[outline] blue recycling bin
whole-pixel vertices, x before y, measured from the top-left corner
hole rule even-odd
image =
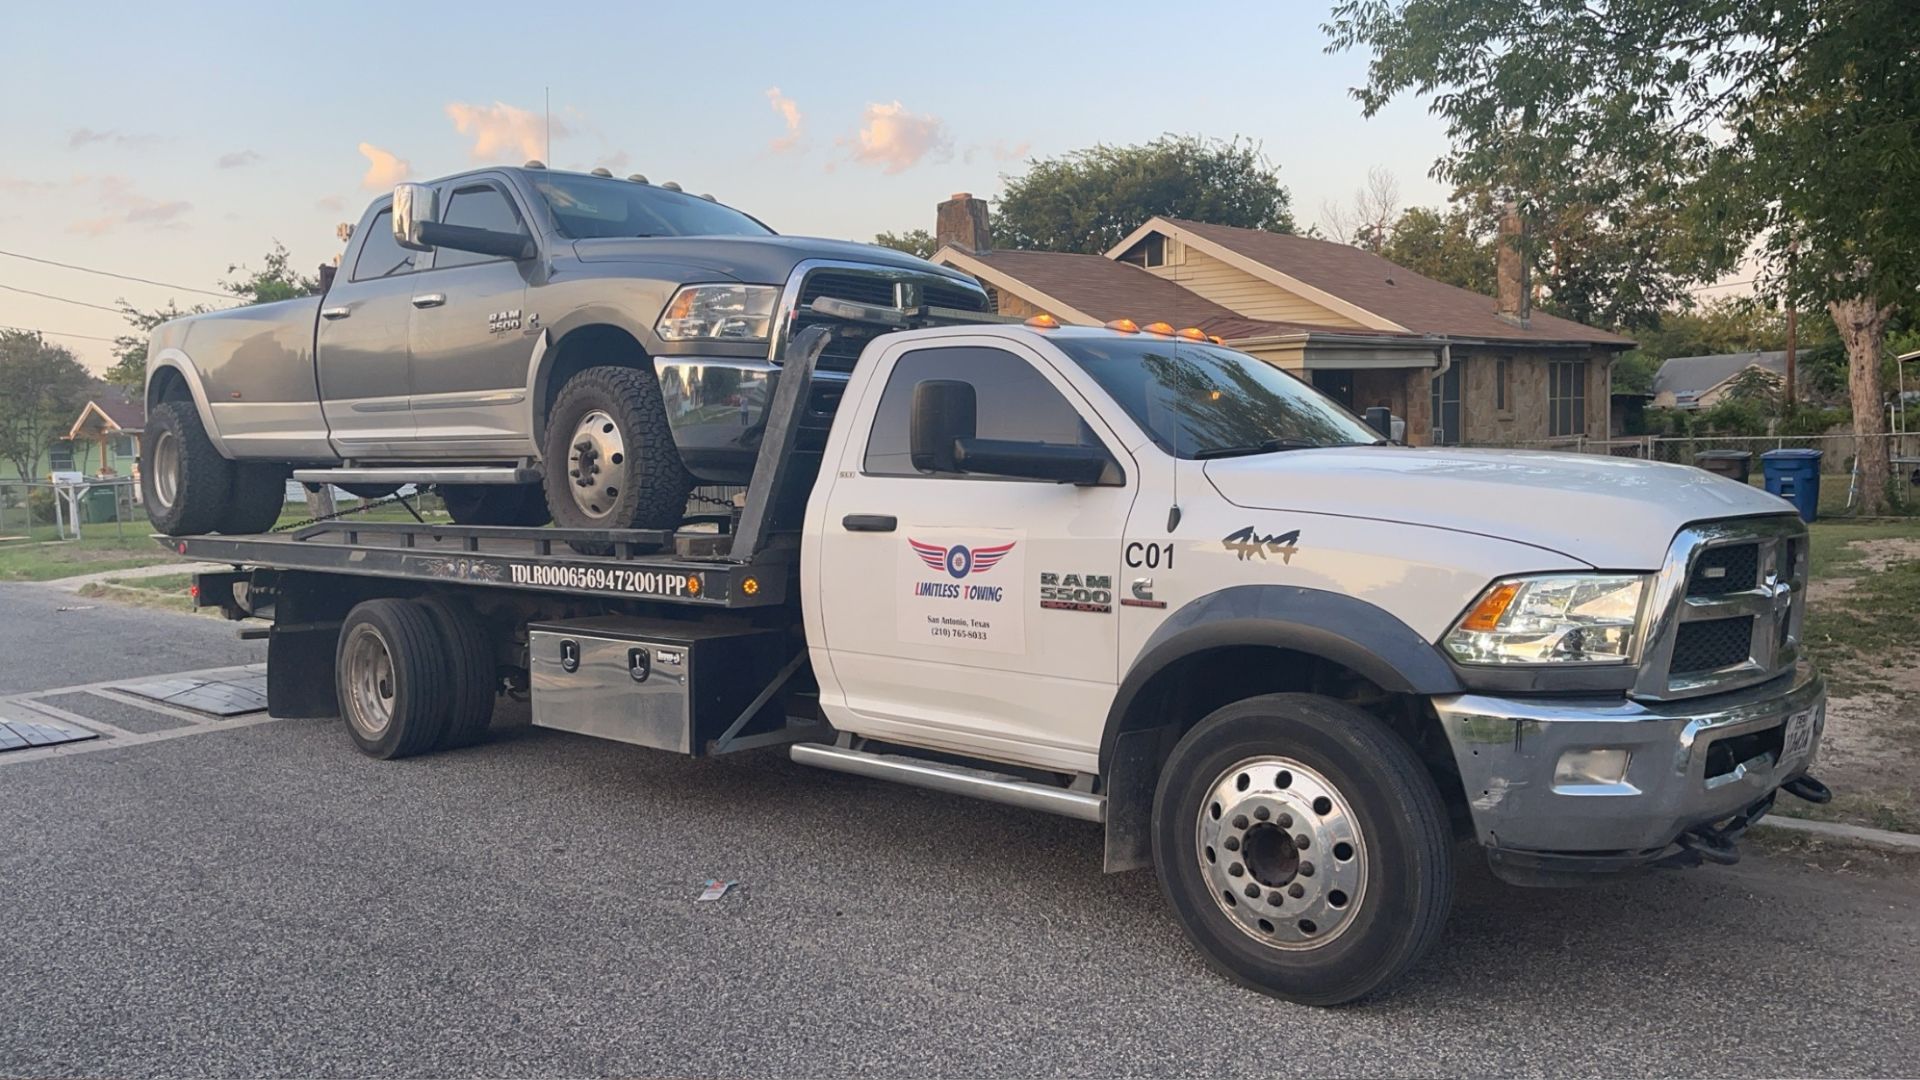
[[[1811,523],[1817,518],[1820,483],[1820,464],[1825,452],[1813,449],[1774,449],[1761,454],[1765,489],[1771,494],[1784,498],[1794,505],[1804,522]]]

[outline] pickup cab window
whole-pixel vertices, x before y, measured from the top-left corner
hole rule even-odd
[[[367,234],[355,262],[351,280],[358,282],[409,272],[415,268],[415,253],[401,247],[393,235],[391,210],[384,209],[377,213],[367,227]]]
[[[1095,447],[1103,446],[1072,404],[1025,359],[1001,349],[981,347],[948,347],[917,350],[904,354],[893,368],[877,409],[864,460],[864,469],[869,475],[958,477],[963,474],[922,472],[911,464],[910,431],[913,390],[924,379],[967,381],[975,387],[977,435],[981,438]]]
[[[746,214],[692,195],[637,182],[567,174],[547,174],[530,178],[530,185],[551,214],[556,230],[567,239],[748,235],[761,237],[773,232]]]
[[[1156,337],[1061,337],[1054,343],[1093,378],[1163,451],[1181,458],[1207,458],[1320,447],[1379,443],[1379,435],[1322,393],[1275,366],[1230,349]]]
[[[525,234],[525,229],[511,201],[505,193],[491,184],[478,184],[459,188],[453,193],[442,220],[447,224],[499,232]],[[450,248],[439,248],[433,265],[437,269],[498,260],[499,256],[462,251]]]

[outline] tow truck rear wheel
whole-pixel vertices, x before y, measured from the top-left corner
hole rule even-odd
[[[475,611],[462,601],[436,596],[419,600],[433,618],[447,650],[449,691],[447,721],[438,743],[442,749],[469,746],[484,738],[492,721],[499,684],[498,671],[490,638]]]
[[[1179,742],[1163,769],[1155,799],[1152,827],[1154,859],[1162,887],[1191,940],[1214,969],[1247,987],[1302,1004],[1337,1005],[1384,991],[1405,974],[1434,943],[1447,917],[1453,890],[1452,846],[1445,807],[1432,778],[1408,746],[1380,721],[1354,706],[1313,694],[1277,694],[1243,700],[1208,715]]]
[[[401,758],[435,748],[449,720],[451,650],[433,614],[422,603],[390,598],[362,601],[351,610],[342,624],[336,658],[336,690],[351,739],[362,752],[379,759]]]

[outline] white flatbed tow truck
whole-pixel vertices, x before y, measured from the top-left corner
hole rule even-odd
[[[967,313],[816,301],[822,320],[787,345],[743,504],[664,532],[324,522],[283,534],[161,537],[182,555],[234,567],[198,575],[198,603],[268,621],[270,710],[280,717],[341,716],[358,749],[381,759],[421,753],[479,738],[503,688],[530,694],[533,724],[695,756],[781,746],[798,762],[1101,823],[1108,871],[1153,867],[1177,918],[1210,965],[1243,985],[1303,1003],[1336,1004],[1383,992],[1433,944],[1450,908],[1455,860],[1474,843],[1508,881],[1558,885],[1638,869],[1736,860],[1735,839],[1785,791],[1818,802],[1830,795],[1810,774],[1824,723],[1824,683],[1800,653],[1808,558],[1805,528],[1781,500],[1697,469],[1572,455],[1398,447],[1291,375],[1187,331],[982,322]],[[816,371],[837,319],[873,337],[850,374]]]

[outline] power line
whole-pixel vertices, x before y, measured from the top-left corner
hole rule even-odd
[[[0,250],[0,255],[16,258],[32,262],[108,277],[166,288],[218,297],[225,299],[233,299],[232,294],[163,282],[155,280],[46,259],[6,250]]]
[[[9,285],[0,284],[0,289],[11,291],[41,298],[95,309],[121,315],[126,314],[124,309],[63,297]]]
[[[37,334],[47,336],[63,337],[112,343],[115,339],[90,335],[41,330],[40,329],[0,325],[0,330]]]

